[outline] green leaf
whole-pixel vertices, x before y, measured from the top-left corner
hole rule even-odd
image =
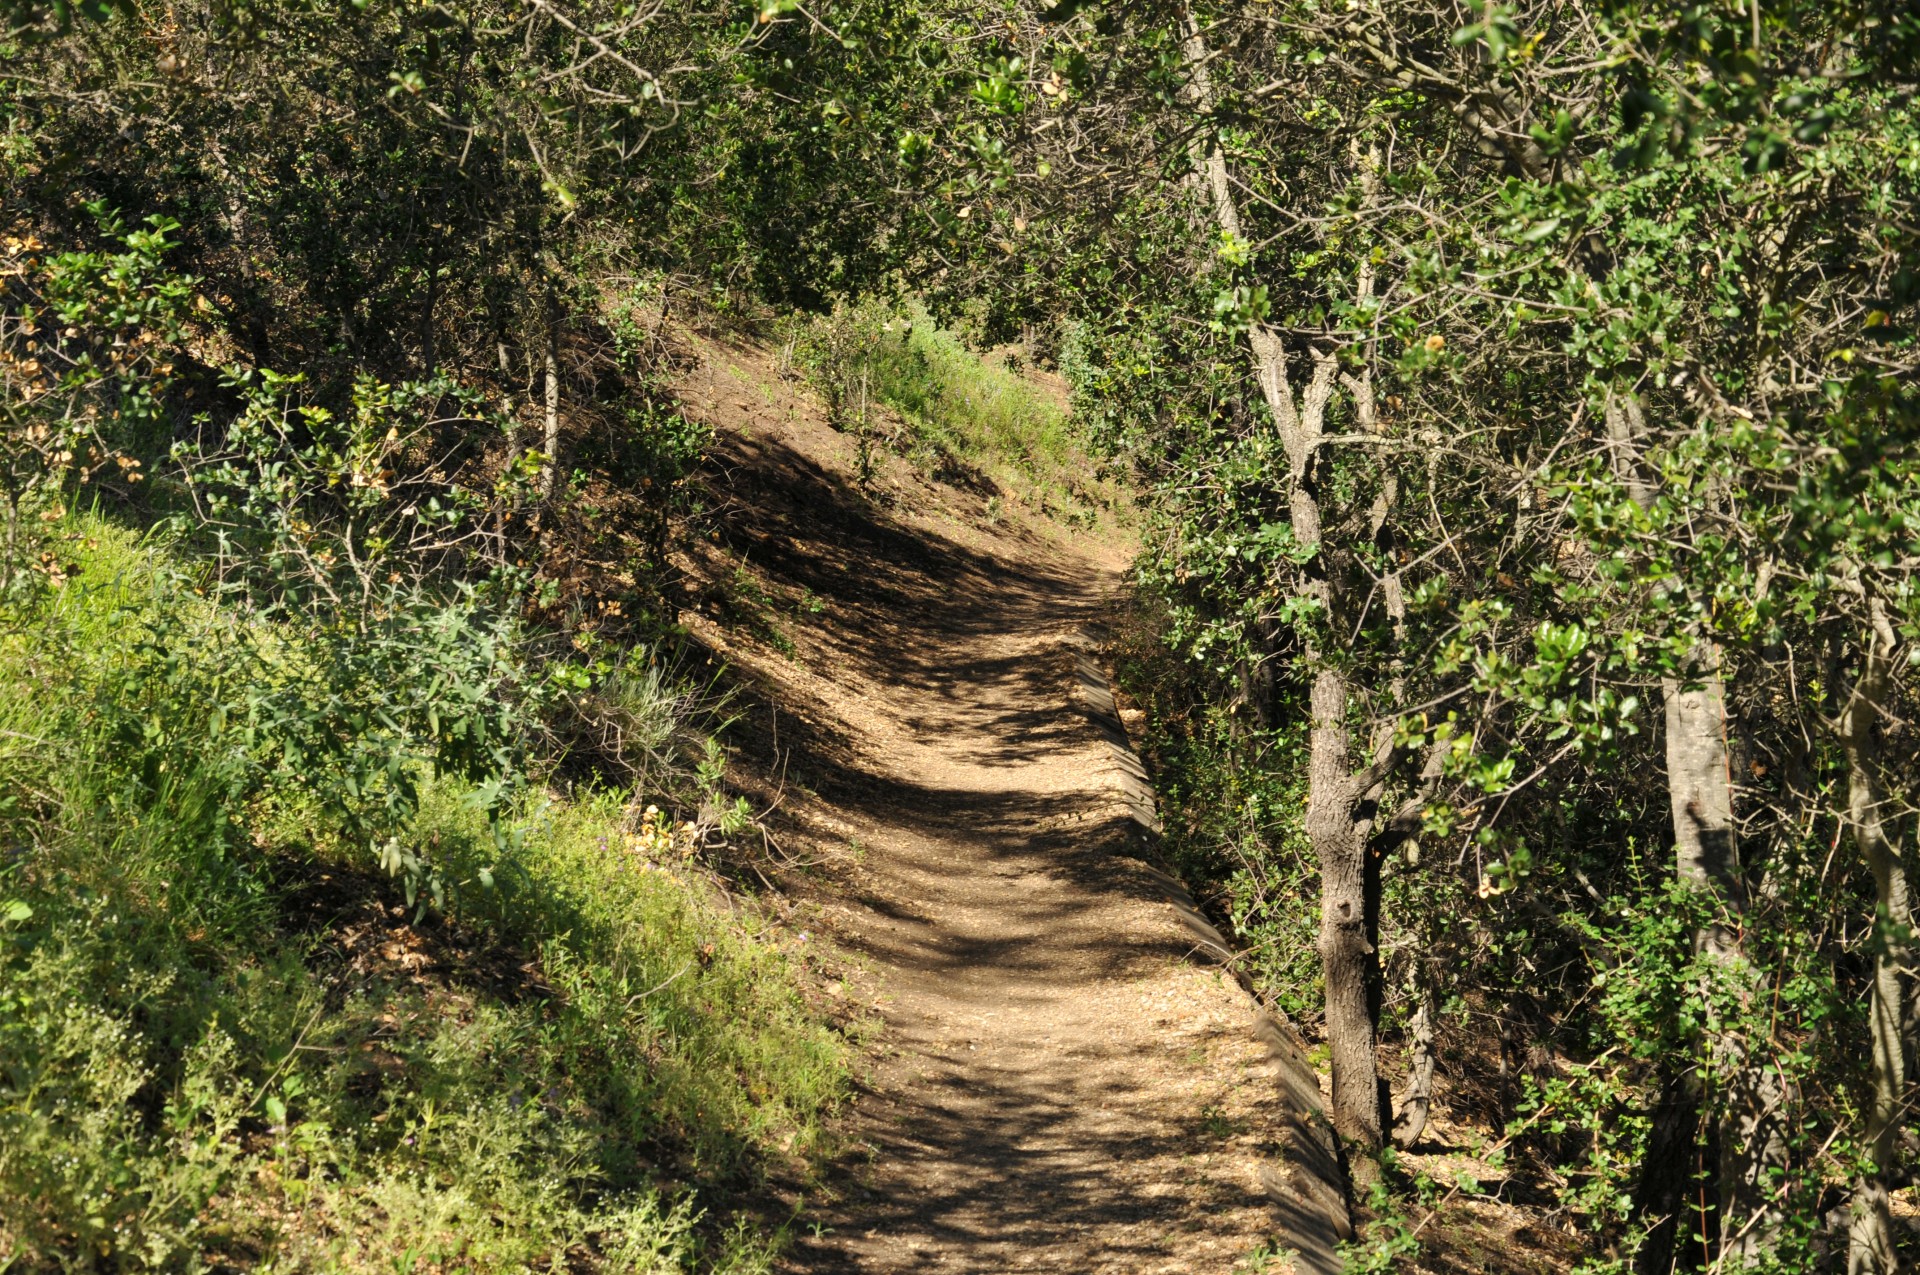
[[[1520,236],[1520,242],[1530,244],[1541,242],[1554,234],[1561,224],[1561,217],[1555,216],[1535,223],[1527,228]]]

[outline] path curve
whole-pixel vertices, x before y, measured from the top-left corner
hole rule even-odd
[[[788,1269],[815,1273],[936,1271],[1213,1272],[1257,1268],[1280,1228],[1293,1249],[1325,1249],[1318,1232],[1275,1214],[1289,1205],[1286,1170],[1317,1154],[1300,1140],[1299,1112],[1319,1101],[1317,1091],[1290,1102],[1248,994],[1204,956],[1210,935],[1176,885],[1150,864],[1151,797],[1116,721],[1087,636],[1121,581],[1115,551],[989,518],[979,493],[926,483],[901,465],[882,477],[889,510],[848,489],[849,447],[802,402],[764,392],[772,373],[759,351],[717,349],[689,391],[720,430],[718,542],[780,589],[815,600],[812,622],[792,628],[785,657],[735,644],[721,626],[694,627],[758,681],[812,798],[794,803],[789,816],[817,845],[850,847],[841,897],[819,902],[820,925],[868,965],[862,984],[883,1017],[882,1041],[846,1134],[856,1151],[823,1231],[798,1243]],[[1327,1269],[1315,1251],[1299,1267]]]

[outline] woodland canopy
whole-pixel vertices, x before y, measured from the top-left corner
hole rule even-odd
[[[1489,1136],[1599,1272],[1908,1270],[1917,1238],[1895,1209],[1920,1163],[1915,667],[1920,664],[1920,19],[1904,1],[1249,0],[1248,4],[625,0],[0,0],[0,637],[15,684],[35,682],[20,647],[69,584],[76,511],[165,540],[183,574],[121,681],[71,705],[71,739],[109,731],[124,791],[59,797],[46,755],[0,742],[0,827],[30,846],[70,808],[173,809],[164,769],[190,758],[225,877],[248,853],[234,822],[295,780],[417,901],[446,902],[472,879],[403,847],[443,776],[466,785],[474,845],[509,847],[529,776],[645,770],[616,740],[605,687],[637,672],[587,643],[553,546],[592,535],[588,477],[610,474],[647,530],[623,641],[664,634],[667,541],[705,440],[672,406],[658,335],[669,312],[746,326],[909,296],[980,347],[1016,340],[1069,379],[1077,422],[1138,497],[1141,547],[1121,673],[1148,720],[1172,857],[1231,933],[1262,996],[1327,1048],[1331,1122],[1362,1218],[1419,1211],[1394,1149],[1420,1145],[1447,1077],[1496,1067]],[[14,1236],[56,1253],[108,1233],[77,1186]],[[0,1150],[0,1204],[56,1199],[48,1158]],[[0,922],[1,962],[27,969],[36,909],[24,900]],[[1390,1269],[1420,1242],[1403,1226],[1354,1259]],[[29,1048],[0,997],[0,1075]]]

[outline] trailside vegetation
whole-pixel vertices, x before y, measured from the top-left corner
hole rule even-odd
[[[1362,1213],[1391,1213],[1436,1195],[1397,1171],[1395,1150],[1431,1147],[1436,1101],[1491,1125],[1499,1177],[1556,1199],[1589,1271],[1903,1269],[1913,1242],[1892,1205],[1914,1170],[1916,1007],[1909,875],[1916,864],[1906,685],[1920,625],[1914,601],[1916,24],[1905,6],[1344,4],[1061,6],[1035,11],[979,94],[1000,167],[955,165],[955,201],[991,189],[1001,224],[1046,225],[1059,290],[1008,290],[1013,316],[1075,332],[1077,408],[1145,485],[1152,518],[1138,572],[1143,618],[1122,662],[1152,722],[1176,855],[1211,888],[1271,996],[1323,1040],[1332,1080],[1329,1111]],[[1426,1222],[1374,1226],[1352,1256],[1366,1270],[1417,1261]],[[1494,1093],[1468,1081],[1493,1058]]]
[[[856,440],[856,480],[870,486],[882,454],[899,454],[928,474],[983,490],[997,503],[1004,489],[1070,525],[1091,527],[1121,504],[1121,489],[1110,469],[1094,464],[1094,444],[1068,408],[1066,379],[1032,366],[1033,351],[1024,343],[1008,343],[982,357],[954,330],[940,326],[922,303],[895,304],[871,297],[792,324],[783,349],[791,366],[802,370],[821,397],[830,423]],[[985,307],[956,316],[957,326],[974,328],[974,345],[986,344],[980,329]]]
[[[811,1005],[787,945],[727,883],[751,811],[726,791],[725,694],[677,646],[667,551],[707,441],[671,398],[670,317],[815,298],[880,250],[865,239],[762,233],[778,208],[849,228],[884,173],[864,132],[816,136],[847,90],[881,88],[848,49],[744,13],[393,5],[87,6],[26,3],[0,7],[0,1257],[10,1270],[767,1270],[786,1218],[765,1184],[804,1176],[849,1073],[846,1034]]]
[[[603,0],[107,3],[0,2],[0,1114],[0,1234],[28,1269],[267,1265],[750,1269],[769,1260],[763,1231],[721,1219],[729,1186],[809,1139],[842,1080],[841,1043],[806,1011],[772,944],[717,911],[701,857],[743,825],[694,691],[672,675],[669,547],[706,442],[668,393],[673,314],[775,329],[871,472],[879,447],[937,469],[1007,465],[1082,517],[1110,503],[1079,457],[1089,444],[1136,489],[1141,549],[1118,656],[1167,805],[1167,852],[1228,924],[1256,989],[1323,1050],[1360,1271],[1447,1260],[1452,1201],[1524,1198],[1588,1275],[1828,1270],[1887,1275],[1911,1266],[1920,1074],[1913,667],[1919,663],[1920,22],[1905,3],[1346,0],[616,5]],[[398,907],[504,984],[431,976],[387,930]],[[1059,370],[1073,414],[964,354],[953,332]],[[1480,1180],[1421,1168],[1473,1138]]]

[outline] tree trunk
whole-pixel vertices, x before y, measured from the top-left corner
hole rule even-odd
[[[1424,970],[1416,969],[1419,1002],[1410,1022],[1408,1032],[1410,1040],[1408,1073],[1395,1103],[1396,1113],[1391,1133],[1395,1145],[1405,1149],[1417,1144],[1429,1121],[1436,1064],[1435,1046],[1437,1007],[1432,981]]]
[[[501,381],[505,390],[501,408],[507,434],[507,449],[510,466],[518,461],[518,430],[517,407],[511,387],[513,380],[507,343],[503,338],[495,342]],[[494,522],[495,553],[497,562],[504,567],[508,559],[508,520],[519,513],[519,499],[517,493],[511,504],[496,507]]]
[[[1718,649],[1705,642],[1695,650],[1689,679],[1664,678],[1662,684],[1666,723],[1666,763],[1678,878],[1706,894],[1718,914],[1695,935],[1696,947],[1731,984],[1743,1008],[1763,990],[1742,949],[1737,924],[1747,909],[1748,893],[1736,843],[1723,683]],[[1787,1160],[1785,1084],[1777,1069],[1768,1066],[1740,1026],[1709,1023],[1705,1044],[1713,1086],[1706,1099],[1717,1133],[1720,1261],[1758,1261],[1773,1247],[1779,1219],[1771,1181]],[[1650,509],[1657,493],[1640,458],[1646,428],[1638,399],[1629,389],[1610,393],[1603,413],[1613,465],[1634,504]]]
[[[1666,757],[1679,878],[1704,892],[1717,906],[1718,914],[1696,934],[1696,944],[1730,986],[1744,1010],[1765,990],[1745,956],[1736,927],[1748,903],[1733,827],[1732,786],[1727,754],[1723,682],[1718,676],[1717,653],[1709,647],[1700,654],[1699,682],[1688,686],[1673,678],[1663,681],[1667,724]],[[1718,1137],[1720,1261],[1734,1263],[1759,1261],[1775,1245],[1778,1217],[1772,1179],[1787,1164],[1786,1089],[1781,1075],[1756,1049],[1757,1040],[1740,1025],[1709,1022],[1706,1046],[1714,1088],[1710,1096]]]
[[[1896,638],[1880,599],[1868,598],[1871,628],[1863,645],[1861,671],[1838,724],[1848,767],[1848,822],[1873,877],[1876,891],[1875,948],[1869,1022],[1874,1083],[1865,1136],[1873,1167],[1854,1186],[1849,1234],[1848,1275],[1893,1275],[1897,1269],[1888,1175],[1898,1155],[1898,1139],[1907,1114],[1909,1076],[1905,1025],[1912,1003],[1911,899],[1904,861],[1883,813],[1887,804],[1880,777],[1880,742],[1875,730],[1890,689]]]
[[[1693,1237],[1706,1229],[1700,1206],[1690,1190],[1695,1174],[1700,1135],[1701,1099],[1698,1071],[1687,1065],[1681,1072],[1668,1076],[1654,1111],[1647,1149],[1632,1196],[1633,1216],[1650,1222],[1648,1233],[1634,1255],[1633,1275],[1663,1275],[1704,1268],[1708,1256]]]
[[[1722,922],[1710,926],[1700,936],[1703,949],[1721,958],[1737,951],[1737,939],[1728,924],[1745,910],[1745,888],[1737,860],[1725,733],[1724,687],[1718,675],[1717,654],[1710,649],[1699,653],[1699,681],[1690,688],[1674,677],[1662,681],[1666,720],[1666,762],[1679,878],[1705,890],[1722,904]]]
[[[1355,1188],[1364,1189],[1376,1181],[1385,1120],[1375,1049],[1378,981],[1376,940],[1378,879],[1367,863],[1372,814],[1359,812],[1363,799],[1377,800],[1381,780],[1354,775],[1347,723],[1349,688],[1344,674],[1309,646],[1306,661],[1317,666],[1310,695],[1309,790],[1305,828],[1321,872],[1322,910],[1318,949],[1323,965],[1332,1078],[1331,1120],[1336,1131],[1357,1156],[1348,1163]],[[1290,388],[1285,348],[1273,330],[1257,321],[1247,332],[1256,375],[1289,461],[1289,520],[1295,541],[1305,548],[1322,544],[1322,522],[1315,476],[1326,408],[1336,383],[1338,365],[1332,357],[1313,350],[1314,371],[1297,403]],[[1207,140],[1195,146],[1220,230],[1238,236],[1243,232],[1222,151]],[[1189,14],[1186,53],[1199,109],[1210,113],[1213,95],[1206,70],[1207,50],[1197,21]],[[1295,593],[1316,603],[1323,615],[1333,616],[1338,601],[1333,580],[1308,566],[1294,582]]]
[[[1372,999],[1375,955],[1366,877],[1366,841],[1353,822],[1349,761],[1350,743],[1345,722],[1348,693],[1344,678],[1334,669],[1324,667],[1316,674],[1310,696],[1309,793],[1305,826],[1318,861],[1321,879],[1321,924],[1318,945],[1325,980],[1326,1022],[1331,1055],[1332,1121],[1337,1132],[1365,1154],[1377,1151],[1383,1143]],[[1359,1168],[1356,1162],[1356,1185],[1368,1185],[1366,1170]]]

